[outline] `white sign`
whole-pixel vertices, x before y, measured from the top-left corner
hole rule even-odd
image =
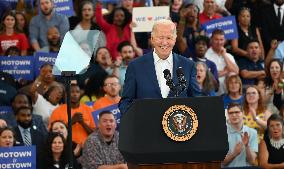
[[[161,6],[157,7],[139,7],[133,8],[133,16],[132,21],[134,24],[133,32],[151,32],[152,30],[153,25],[155,21],[163,19],[168,19],[170,15],[169,14],[169,6]]]

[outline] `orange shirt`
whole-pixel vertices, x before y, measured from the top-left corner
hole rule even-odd
[[[91,112],[92,114],[92,109],[86,105],[82,104],[80,104],[78,108],[73,109],[72,107],[71,110],[71,116],[72,118],[74,114],[78,112],[81,112],[83,115],[83,119],[84,121],[89,127],[94,129],[95,127],[94,121]],[[82,126],[78,123],[77,123],[73,125],[72,126],[72,140],[78,144],[84,143],[88,136],[88,134]],[[58,107],[53,111],[49,120],[49,126],[53,121],[60,120],[64,121],[64,122],[67,126],[68,120],[67,110],[67,106],[68,105],[64,104]]]
[[[109,97],[107,96],[105,96],[101,98],[96,101],[93,106],[94,111],[102,108],[107,107],[111,105],[119,103],[119,102],[121,98],[120,96],[117,100],[113,100],[109,99]]]

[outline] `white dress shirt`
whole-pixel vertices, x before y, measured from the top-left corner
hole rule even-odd
[[[172,78],[173,66],[173,57],[172,53],[170,54],[168,58],[164,60],[160,58],[159,57],[155,52],[155,49],[153,53],[154,60],[154,64],[157,78],[159,86],[161,90],[161,94],[163,98],[167,98],[167,97],[169,93],[170,89],[166,84],[166,78],[165,80],[163,72],[166,68],[167,69],[171,72],[171,76]]]

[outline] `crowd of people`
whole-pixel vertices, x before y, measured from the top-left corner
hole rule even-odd
[[[75,76],[71,83],[70,97],[72,122],[72,147],[74,160],[73,164],[75,169],[112,168],[127,169],[126,163],[118,149],[118,132],[115,116],[109,111],[104,111],[99,114],[99,120],[96,125],[92,116],[92,112],[118,103],[122,115],[135,99],[148,98],[165,98],[175,96],[164,77],[163,71],[167,68],[173,76],[173,82],[177,81],[175,70],[181,66],[186,80],[185,92],[181,92],[179,97],[223,96],[228,136],[229,150],[222,163],[222,167],[260,166],[264,168],[284,168],[284,133],[283,129],[284,109],[283,99],[284,87],[284,0],[159,0],[153,0],[153,6],[169,6],[171,20],[163,20],[155,23],[151,33],[133,32],[132,28],[137,25],[132,20],[132,11],[134,7],[146,6],[146,1],[123,0],[109,3],[90,0],[73,0],[75,16],[68,17],[55,11],[54,0],[25,1],[20,0],[15,4],[10,6],[5,1],[0,1],[0,57],[29,56],[37,52],[59,52],[65,34],[69,31],[81,47],[91,58],[90,65],[84,74]],[[65,168],[68,164],[67,131],[67,117],[66,90],[62,79],[52,74],[53,64],[46,63],[40,67],[40,72],[34,81],[17,80],[11,75],[0,71],[0,106],[11,106],[10,112],[0,115],[0,147],[25,146],[35,145],[37,152],[37,169]],[[204,23],[231,15],[235,16],[237,25],[238,39],[227,39],[223,30],[215,29],[209,38],[203,25]]]

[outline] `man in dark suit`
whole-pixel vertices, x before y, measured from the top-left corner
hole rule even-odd
[[[272,40],[283,41],[284,39],[284,23],[283,19],[284,11],[284,0],[273,0],[273,4],[270,5],[262,11],[263,16],[262,17],[262,32],[265,49],[267,52],[270,48],[270,44]],[[278,16],[278,14],[280,11],[280,16]]]
[[[125,78],[125,82],[121,102],[120,100],[119,107],[122,114],[127,110],[129,106],[135,99],[152,98],[161,98],[174,97],[174,92],[166,85],[166,81],[164,77],[163,70],[168,69],[172,75],[172,79],[175,85],[178,81],[176,70],[180,67],[184,68],[183,69],[184,76],[187,82],[185,90],[181,93],[180,93],[179,97],[187,97],[200,95],[200,90],[197,83],[196,78],[196,70],[194,62],[182,56],[181,56],[171,52],[175,44],[176,40],[176,26],[172,21],[168,20],[159,20],[154,24],[151,35],[151,42],[154,48],[154,51],[138,58],[129,63]]]

